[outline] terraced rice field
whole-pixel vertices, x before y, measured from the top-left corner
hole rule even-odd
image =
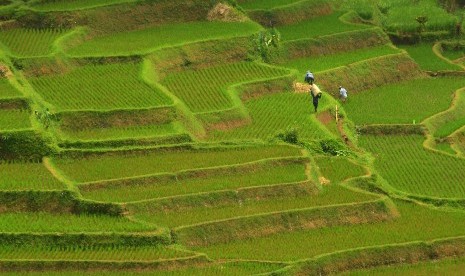
[[[4,78],[0,78],[0,98],[11,98],[20,97],[23,95],[9,83],[8,79]]]
[[[126,55],[142,54],[152,52],[157,49],[176,46],[190,42],[190,43],[217,39],[225,39],[235,37],[242,37],[251,35],[261,29],[259,25],[253,22],[192,22],[188,23],[177,23],[140,30],[119,33],[95,38],[84,42],[76,46],[68,47],[66,52],[73,56],[103,56]],[[126,41],[131,41],[130,45]]]
[[[61,190],[66,189],[65,185],[57,180],[44,166],[42,163],[26,163],[22,162],[12,163],[4,163],[0,163],[0,190]]]
[[[344,106],[348,116],[357,124],[391,124],[402,123],[407,124],[415,122],[418,123],[430,116],[434,114],[448,109],[452,101],[452,96],[457,89],[465,86],[465,81],[461,78],[430,78],[426,79],[419,79],[401,83],[388,85],[365,91],[353,91],[353,96],[349,90],[349,100]],[[414,103],[418,108],[412,108],[412,103]],[[370,113],[370,116],[365,115]]]
[[[9,130],[22,129],[26,129],[31,127],[30,119],[30,115],[28,111],[9,109],[0,109],[0,130]]]
[[[36,259],[49,260],[60,260],[81,261],[85,260],[112,261],[151,261],[162,260],[192,256],[193,254],[188,252],[177,250],[167,247],[160,246],[158,247],[149,246],[145,247],[125,247],[121,246],[117,247],[90,247],[81,246],[71,247],[20,247],[8,245],[4,245],[0,247],[0,258],[12,260],[32,260]]]
[[[64,30],[52,29],[36,29],[17,28],[13,29],[0,31],[0,40],[11,52],[14,56],[21,57],[31,57],[46,56],[50,54],[54,51],[53,43],[66,32]]]
[[[345,52],[337,54],[310,57],[306,57],[297,59],[290,60],[282,65],[286,67],[297,69],[301,75],[305,75],[306,71],[310,69],[313,72],[317,72],[327,70],[338,67],[380,56],[399,53],[399,50],[389,45],[383,45],[376,47],[370,48],[360,49],[350,52]]]
[[[323,254],[354,248],[421,240],[429,240],[453,236],[459,236],[465,234],[464,222],[464,214],[460,212],[445,212],[427,208],[417,205],[400,201],[395,202],[401,216],[391,221],[377,223],[326,228],[277,234],[272,236],[236,241],[224,244],[218,244],[206,247],[199,247],[193,248],[216,258],[246,258],[258,260],[271,260],[290,261],[309,258]]]
[[[135,203],[130,205],[130,209],[135,213],[135,217],[141,220],[153,223],[159,223],[173,227],[183,226],[210,221],[214,221],[238,217],[243,217],[263,213],[267,213],[278,212],[284,210],[294,210],[325,205],[351,203],[367,201],[374,199],[374,196],[359,193],[337,186],[330,186],[322,190],[321,194],[314,195],[301,192],[294,195],[291,194],[287,195],[284,192],[269,198],[259,196],[248,198],[227,198],[222,202],[215,203],[213,196],[211,200],[207,200],[191,207],[182,208],[171,210],[164,205],[162,201],[153,201],[142,203]],[[191,200],[195,202],[194,196]]]
[[[320,123],[313,113],[313,108],[310,95],[306,93],[300,94],[286,92],[263,96],[259,98],[251,99],[245,102],[245,106],[249,112],[251,119],[251,123],[241,127],[222,130],[215,130],[211,132],[211,139],[216,140],[243,139],[254,139],[258,138],[265,139],[271,138],[288,129],[296,128],[301,139],[321,139],[333,137],[333,134]],[[329,108],[330,102],[324,97],[320,100],[319,111]]]
[[[405,50],[406,50],[409,55],[419,64],[421,69],[426,70],[432,71],[453,70],[464,70],[459,66],[457,65],[442,59],[435,54],[432,49],[433,45],[425,43],[424,44],[408,45],[402,45],[398,47]]]
[[[297,24],[281,26],[277,28],[281,35],[283,41],[289,41],[293,40],[313,38],[321,36],[328,35],[345,32],[359,30],[369,27],[365,25],[348,24],[343,22],[338,19],[344,13],[336,12],[329,15],[323,16],[318,17],[297,23]]]
[[[438,197],[461,198],[465,196],[465,170],[463,170],[465,164],[465,160],[456,158],[446,155],[425,149],[422,145],[425,137],[418,135],[408,135],[400,136],[390,135],[388,136],[364,136],[360,138],[361,145],[374,154],[376,158],[374,165],[376,170],[387,180],[390,185],[402,191],[410,193]]]
[[[315,160],[322,175],[333,183],[339,183],[350,178],[364,175],[368,172],[364,168],[350,161],[346,158],[340,157],[316,157]]]
[[[136,2],[140,0],[102,0],[98,1],[94,0],[59,0],[57,1],[46,2],[40,3],[35,3],[31,8],[41,11],[67,11],[85,9],[93,8],[101,6],[104,6],[116,4]]]
[[[54,214],[42,212],[36,213],[4,213],[0,214],[0,231],[8,233],[15,232],[20,232],[37,233],[44,232],[48,233],[53,232],[68,233],[75,232],[79,233],[86,232],[136,232],[153,231],[155,227],[131,221],[124,217],[114,217],[103,215],[78,215]]]
[[[184,176],[181,174],[175,177],[162,177],[158,179],[134,179],[134,183],[126,183],[118,181],[111,183],[104,183],[100,185],[91,184],[79,186],[82,194],[85,198],[101,201],[110,202],[126,202],[166,197],[210,192],[256,186],[262,186],[283,183],[288,183],[306,180],[305,171],[305,165],[301,163],[294,163],[281,165],[272,163],[268,164],[264,163],[253,164],[248,168],[232,170],[224,169],[217,172],[210,172],[207,170],[200,170],[196,173],[200,176]]]
[[[276,77],[288,74],[288,70],[271,67],[249,62],[244,62],[218,66],[200,70],[186,70],[185,72],[168,75],[161,83],[171,92],[187,104],[187,105],[194,113],[215,111],[232,107],[231,95],[228,90],[231,85],[260,79]],[[202,82],[202,85],[195,85]]]
[[[192,169],[239,164],[270,158],[301,156],[300,148],[285,146],[263,146],[261,147],[238,147],[211,149],[187,150],[164,150],[135,153],[125,152],[110,154],[95,155],[87,158],[76,159],[66,158],[55,158],[53,163],[71,179],[78,182],[87,182],[101,180],[161,173],[172,173]]]
[[[78,67],[69,72],[58,75],[48,75],[39,77],[31,78],[30,81],[35,90],[47,101],[51,103],[59,110],[103,110],[116,109],[143,108],[167,105],[172,103],[170,99],[160,91],[158,91],[141,80],[139,75],[141,69],[140,64],[134,63],[120,63],[122,64],[93,65]]]

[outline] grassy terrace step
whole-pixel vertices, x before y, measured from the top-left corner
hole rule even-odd
[[[438,275],[454,275],[458,276],[462,274],[465,269],[465,257],[455,258],[425,262],[414,264],[394,266],[384,266],[376,268],[370,269],[356,270],[344,273],[343,275],[349,276],[350,275],[356,275],[360,276],[367,275],[393,275],[404,276],[415,275],[419,276]]]
[[[334,136],[315,117],[309,93],[301,94],[287,92],[285,93],[279,93],[250,99],[245,102],[245,106],[248,110],[252,121],[249,125],[242,126],[242,127],[211,131],[209,139],[216,140],[241,139],[257,139],[255,138],[265,139],[273,137],[279,133],[291,128],[297,128],[300,138],[311,139],[318,139],[331,138]],[[319,110],[323,110],[329,107],[330,101],[324,96],[320,101]]]
[[[80,66],[62,74],[33,77],[28,79],[36,91],[47,101],[52,104],[59,110],[99,110],[139,108],[145,108],[168,105],[172,103],[170,99],[160,91],[156,90],[141,80],[139,74],[141,69],[140,64],[134,63],[116,63],[116,64]]]
[[[1,109],[0,110],[0,130],[7,130],[24,129],[31,128],[30,116],[29,111],[23,110],[7,109],[9,110]]]
[[[160,82],[178,97],[194,112],[202,112],[215,111],[232,107],[231,99],[227,91],[228,87],[236,83],[251,81],[257,79],[270,78],[288,74],[287,70],[270,67],[251,62],[242,62],[212,67],[199,70],[188,70],[178,73],[169,75]]]
[[[353,91],[352,96],[349,89],[349,99],[344,108],[349,118],[357,124],[387,124],[412,123],[414,119],[417,124],[432,115],[446,109],[450,106],[452,94],[458,89],[465,86],[465,79],[457,77],[455,78],[430,78],[418,79],[395,84],[391,84],[365,91]],[[422,108],[410,108],[413,102]]]
[[[397,189],[405,192],[430,196],[434,197],[457,198],[465,198],[465,160],[425,149],[422,145],[424,137],[420,135],[390,135],[386,136],[362,136],[360,139],[360,145],[377,156],[374,165],[377,171],[387,180],[389,184]]]
[[[224,192],[215,194],[197,195],[187,197],[153,201],[131,204],[127,206],[137,219],[171,227],[183,226],[211,221],[228,219],[232,218],[285,210],[298,209],[319,206],[367,201],[374,199],[374,196],[355,192],[340,186],[328,186],[316,195],[314,184],[308,183],[300,183],[257,188],[241,189],[237,191]]]
[[[421,69],[431,71],[457,70],[462,70],[464,69],[455,64],[452,64],[442,59],[436,55],[433,51],[433,45],[425,43],[423,44],[407,45],[397,46],[407,51],[410,56],[419,64]]]
[[[296,3],[301,1],[303,0],[239,0],[238,3],[242,8],[246,10],[263,9],[271,9]]]
[[[287,233],[300,230],[326,228],[336,227],[342,225],[348,225],[372,223],[393,219],[395,216],[395,211],[387,200],[378,200],[369,202],[313,208],[291,210],[225,220],[216,221],[188,226],[175,228],[173,231],[175,240],[179,242],[191,247],[213,246],[217,244],[227,244],[239,241],[246,243],[249,239],[278,235],[278,233]]]
[[[464,222],[465,216],[462,212],[445,212],[420,206],[412,203],[397,201],[396,203],[400,216],[393,220],[377,223],[334,227],[284,233],[252,239],[234,241],[227,244],[220,244],[204,247],[196,247],[196,250],[206,253],[210,258],[247,258],[257,260],[272,260],[289,261],[310,258],[323,254],[327,254],[335,251],[344,250],[368,246],[379,246],[392,243],[398,243],[458,236],[465,234]]]
[[[0,39],[1,43],[8,47],[12,55],[19,57],[28,57],[45,56],[51,54],[53,51],[53,44],[56,40],[56,39],[65,34],[65,31],[56,29],[37,29],[16,28],[9,30],[0,30]]]
[[[237,262],[203,263],[197,266],[194,264],[190,267],[186,268],[182,268],[182,263],[178,267],[174,266],[165,270],[155,267],[155,270],[150,271],[149,269],[144,270],[136,269],[131,270],[131,269],[124,270],[124,268],[117,270],[114,268],[109,267],[108,270],[90,271],[75,271],[71,269],[60,271],[52,271],[6,272],[2,272],[2,275],[9,276],[22,276],[26,275],[31,276],[62,276],[64,273],[69,276],[135,276],[160,275],[164,276],[179,275],[206,276],[229,275],[253,275],[271,272],[282,268],[286,266],[285,264],[268,262],[241,262]]]
[[[0,190],[18,191],[25,190],[61,190],[66,189],[66,186],[57,179],[44,167],[42,163],[0,163]]]
[[[281,26],[276,29],[281,33],[283,41],[289,41],[293,40],[313,38],[321,36],[363,29],[371,27],[367,25],[355,24],[348,24],[341,21],[338,19],[344,14],[341,12],[334,12],[334,13],[327,15],[314,18],[303,21],[296,24]]]
[[[329,55],[306,57],[295,59],[289,60],[285,63],[281,65],[298,70],[301,75],[305,75],[305,72],[311,68],[312,72],[322,71],[334,68],[356,62],[380,56],[392,54],[399,53],[399,50],[394,48],[389,45],[376,46],[378,47],[357,49],[349,52],[343,52]]]
[[[0,78],[0,99],[3,98],[14,98],[23,96],[20,92],[11,85],[8,79],[4,78]]]
[[[307,159],[278,159],[276,160],[254,162],[246,164],[208,169],[201,169],[181,172],[176,174],[166,174],[115,180],[109,181],[95,182],[78,186],[83,196],[90,199],[108,202],[126,202],[199,193],[203,193],[254,186],[258,186],[303,181],[308,177],[305,174]]]
[[[129,55],[149,53],[161,48],[177,46],[183,44],[218,39],[222,39],[252,35],[261,29],[259,25],[251,21],[241,22],[200,22],[178,23],[173,23],[145,29],[133,31],[117,33],[92,39],[66,49],[67,53],[73,56],[104,56]],[[126,42],[131,40],[131,45]]]
[[[6,260],[10,261],[17,260],[25,261],[27,260],[31,261],[36,260],[59,261],[63,260],[72,261],[152,261],[173,259],[175,258],[190,257],[195,255],[191,252],[176,250],[176,248],[167,246],[137,246],[132,247],[128,246],[100,246],[96,245],[80,246],[68,246],[64,247],[60,246],[44,246],[34,247],[24,246],[20,247],[11,245],[2,245],[0,248],[0,268],[1,262]]]
[[[104,6],[117,4],[137,2],[143,0],[98,0],[100,1],[92,0],[55,0],[57,1],[52,1],[40,3],[36,3],[30,6],[32,9],[40,11],[66,11],[86,9],[99,7]]]
[[[333,183],[339,183],[349,178],[366,175],[367,173],[366,169],[350,161],[346,158],[342,157],[315,157],[315,161],[322,175]]]
[[[218,147],[191,149],[187,146],[183,148],[176,147],[142,151],[120,151],[90,155],[85,158],[53,158],[55,164],[67,176],[71,179],[78,182],[86,182],[110,179],[116,179],[124,177],[131,177],[151,174],[177,172],[184,170],[238,164],[270,158],[301,156],[300,148],[282,145],[273,145],[271,146],[254,146],[234,147]]]
[[[0,214],[0,232],[17,233],[25,233],[29,232],[40,233],[49,233],[53,232],[62,233],[103,232],[144,232],[155,231],[156,227],[143,224],[131,221],[124,217],[120,217],[100,215],[84,215],[56,214],[40,212],[36,213],[4,213]]]
[[[463,89],[458,90],[456,94],[453,102],[451,108],[445,111],[435,115],[425,120],[424,124],[428,127],[431,134],[435,137],[443,138],[448,136],[462,127],[465,126],[465,81],[462,81],[463,85]]]

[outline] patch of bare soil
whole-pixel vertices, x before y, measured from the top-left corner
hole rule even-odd
[[[13,75],[11,71],[8,66],[4,65],[5,64],[0,64],[0,76],[6,77],[8,78],[12,76]]]
[[[334,120],[334,119],[328,110],[324,112],[320,112],[322,113],[317,114],[317,118],[322,124],[326,126],[327,125],[332,121]]]
[[[238,12],[238,11],[231,7],[227,5],[222,3],[219,3],[209,11],[207,15],[207,19],[210,21],[236,22],[243,22],[247,20],[246,16]]]
[[[328,185],[330,184],[330,180],[322,176],[317,179],[319,179],[319,183],[322,185]]]

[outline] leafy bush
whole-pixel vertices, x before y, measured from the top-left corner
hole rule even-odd
[[[339,141],[332,139],[326,139],[320,141],[320,145],[323,152],[328,153],[335,156],[342,155],[344,151],[345,147]]]
[[[293,144],[297,144],[299,142],[298,137],[298,130],[295,128],[291,127],[277,134],[276,137],[281,140],[287,143]]]

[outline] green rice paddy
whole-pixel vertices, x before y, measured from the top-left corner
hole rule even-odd
[[[65,185],[56,179],[45,167],[42,163],[28,163],[19,162],[15,163],[0,163],[0,190],[61,190],[66,189]]]

